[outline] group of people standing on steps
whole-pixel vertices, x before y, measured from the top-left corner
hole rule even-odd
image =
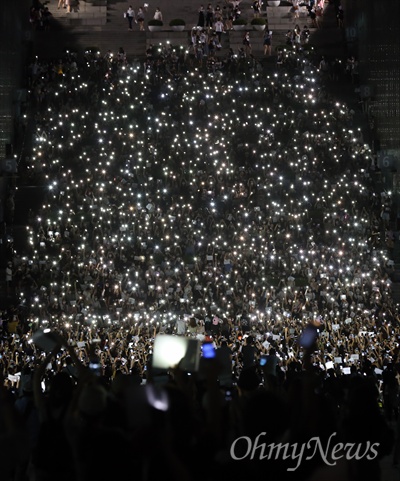
[[[240,0],[235,0],[228,2],[224,2],[227,4],[222,7],[218,4],[214,8],[210,2],[205,9],[204,5],[200,5],[198,12],[198,18],[197,27],[202,28],[213,28],[216,22],[220,22],[224,25],[224,30],[228,30],[232,29],[232,22],[240,17],[241,13],[240,6]]]
[[[145,15],[145,11],[147,7],[145,3],[145,6],[141,7],[139,7],[135,15],[135,12],[132,6],[130,5],[127,10],[124,14],[124,17],[127,18],[128,22],[128,28],[129,30],[133,30],[133,23],[137,23],[139,25],[139,29],[140,31],[144,31],[145,30],[144,25]]]
[[[209,29],[213,29],[217,36],[220,44],[221,44],[222,33],[232,29],[233,21],[240,17],[241,13],[240,8],[240,0],[235,0],[231,1],[225,1],[226,5],[222,7],[218,4],[214,8],[210,2],[205,9],[204,5],[200,5],[198,12],[197,30]],[[268,56],[271,55],[272,33],[267,27],[263,37],[264,55]],[[243,50],[246,56],[251,55],[252,51],[250,36],[250,32],[246,31],[243,36],[242,42],[243,46]],[[261,2],[258,0],[253,3],[254,17],[260,16]]]
[[[267,28],[264,30],[263,39],[263,54],[267,57],[272,55],[272,36],[273,32]],[[250,32],[246,31],[243,37],[243,46],[246,56],[248,56],[252,54],[252,50],[250,38]]]

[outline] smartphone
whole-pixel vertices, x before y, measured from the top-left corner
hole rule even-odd
[[[200,341],[181,336],[158,334],[155,338],[154,342],[152,360],[152,367],[154,368],[167,370],[179,364],[180,368],[185,371],[195,372],[199,370],[200,348]]]
[[[310,324],[306,326],[301,335],[300,338],[299,343],[300,341],[300,346],[307,349],[311,347],[315,342],[317,338],[318,332],[317,328]]]
[[[100,376],[102,373],[102,367],[99,356],[97,354],[97,349],[96,349],[94,344],[90,344],[89,364],[88,366],[91,372],[95,374],[96,376]]]
[[[89,368],[95,375],[100,376],[101,374],[101,364],[96,360],[91,360],[89,364]]]
[[[267,355],[261,355],[260,358],[259,365],[261,366],[265,366],[267,362]]]
[[[179,363],[186,354],[188,346],[188,338],[182,336],[178,336],[161,334],[157,334],[154,341],[152,359],[152,368],[167,370],[179,364]]]
[[[203,355],[204,358],[207,359],[212,359],[216,357],[216,354],[215,349],[212,343],[204,343],[202,347]]]

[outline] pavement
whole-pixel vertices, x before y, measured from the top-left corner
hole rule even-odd
[[[144,58],[146,47],[150,43],[171,41],[171,43],[188,45],[190,30],[197,25],[198,11],[201,3],[194,0],[159,0],[156,5],[149,3],[145,14],[145,21],[153,17],[156,6],[161,9],[164,24],[161,32],[155,34],[148,31],[147,24],[144,32],[139,31],[139,27],[135,23],[133,31],[129,31],[127,21],[123,15],[131,3],[136,12],[140,4],[134,1],[110,0],[80,0],[79,7],[73,7],[69,14],[66,9],[57,8],[58,0],[50,0],[48,7],[52,15],[52,21],[50,31],[31,31],[35,55],[52,58],[62,55],[66,48],[80,53],[89,47],[96,47],[102,52],[112,51],[116,53],[121,46],[129,57]],[[343,53],[345,44],[343,30],[337,28],[332,6],[327,3],[325,16],[321,29],[314,29],[310,42],[326,54]],[[311,26],[304,7],[300,14],[300,19],[294,19],[289,12],[290,7],[283,2],[283,6],[275,7],[263,7],[261,14],[273,27],[273,47],[284,44],[286,32],[298,23],[302,27],[307,24]],[[241,32],[229,31],[224,36],[223,49],[218,53],[223,56],[227,54],[229,47],[236,49],[241,45]],[[263,58],[263,32],[251,31],[251,40],[254,57]],[[252,0],[241,0],[241,16],[250,21],[253,17]],[[173,32],[169,26],[169,21],[174,18],[183,18],[186,22],[185,33]],[[222,8],[225,4],[225,0],[218,2]]]

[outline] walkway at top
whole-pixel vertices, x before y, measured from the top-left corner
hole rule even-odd
[[[51,29],[47,31],[33,31],[32,36],[35,54],[44,57],[58,57],[68,48],[78,51],[82,51],[89,47],[97,47],[101,52],[116,51],[121,46],[129,57],[144,57],[147,44],[156,42],[162,43],[167,41],[187,44],[190,29],[197,25],[199,4],[196,0],[159,0],[156,5],[149,4],[145,13],[147,21],[153,17],[157,5],[162,11],[164,24],[162,32],[153,33],[148,31],[147,26],[142,33],[135,23],[133,31],[129,31],[127,21],[123,15],[131,3],[136,12],[140,4],[124,0],[80,0],[79,9],[73,7],[69,14],[66,9],[57,8],[58,0],[52,0],[48,7],[53,16]],[[321,28],[313,30],[311,42],[317,49],[327,55],[343,55],[345,51],[344,30],[338,28],[333,5],[327,1],[325,7]],[[298,23],[301,28],[306,24],[310,25],[310,18],[303,11],[299,19],[290,18],[288,2],[281,2],[283,6],[262,8],[262,14],[271,24],[274,31],[273,38],[273,47],[284,44],[286,32]],[[242,32],[230,31],[223,37],[222,49],[220,53],[223,57],[231,46],[235,51],[240,45]],[[262,32],[251,31],[253,54],[258,58],[263,57]],[[174,18],[183,18],[186,22],[185,32],[172,32],[169,26],[169,21]],[[241,15],[249,21],[253,18],[252,2],[248,0],[241,0]],[[218,4],[223,7],[225,1],[211,3],[214,7]]]

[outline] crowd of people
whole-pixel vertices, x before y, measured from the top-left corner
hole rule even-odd
[[[117,55],[88,52],[82,60],[69,53],[59,60],[47,63],[37,59],[30,65],[29,84],[35,127],[32,154],[24,173],[31,183],[46,186],[41,211],[31,212],[27,224],[28,247],[25,252],[10,251],[8,278],[9,307],[1,313],[0,367],[4,382],[1,397],[5,481],[101,480],[134,470],[140,479],[238,479],[269,474],[270,479],[324,479],[359,480],[379,480],[379,461],[395,447],[395,431],[390,423],[398,419],[399,314],[391,294],[393,266],[392,192],[376,190],[373,155],[353,117],[354,112],[324,89],[320,64],[307,52],[282,49],[279,67],[267,65],[267,71],[250,57],[230,55],[216,69],[194,62],[189,50],[168,46],[148,50],[146,61],[128,61],[122,49]],[[234,440],[245,436],[254,441],[263,431],[267,443],[306,443],[315,436],[325,444],[334,432],[343,443],[378,443],[377,458],[350,457],[329,467],[320,451],[291,472],[292,459],[247,459],[231,449]],[[155,338],[168,335],[185,337],[215,346],[215,359],[201,359],[199,370],[187,372],[177,365],[160,372],[151,367]],[[35,341],[35,333],[51,331],[51,348]]]
[[[29,14],[29,22],[33,30],[44,30],[46,31],[50,29],[51,25],[52,17],[53,17],[47,5],[50,2],[44,2],[34,1],[30,9]]]

